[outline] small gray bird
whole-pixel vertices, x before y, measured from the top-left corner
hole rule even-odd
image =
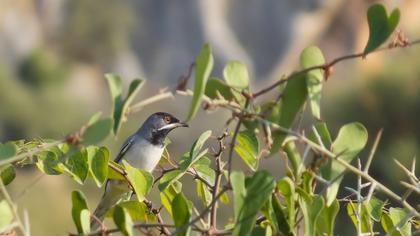
[[[189,127],[186,123],[181,122],[176,118],[170,114],[162,112],[157,112],[148,117],[147,119],[139,129],[124,142],[120,151],[115,160],[115,162],[120,163],[124,159],[131,165],[137,168],[150,172],[152,172],[158,164],[164,150],[164,141],[169,132],[178,127]],[[98,220],[102,221],[107,210],[122,200],[127,200],[131,198],[132,192],[125,181],[113,180],[108,180],[105,186],[105,192],[93,215],[97,218],[91,220],[91,230],[96,230],[100,225]]]

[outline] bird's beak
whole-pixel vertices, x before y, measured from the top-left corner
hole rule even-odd
[[[182,127],[189,127],[189,125],[187,123],[183,122],[175,122],[177,123],[172,123],[164,126],[158,129],[159,131],[164,130],[171,130],[175,128]]]

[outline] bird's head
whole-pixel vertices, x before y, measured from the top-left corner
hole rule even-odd
[[[149,116],[142,126],[138,132],[141,132],[152,144],[156,144],[163,145],[163,142],[168,133],[174,129],[180,127],[189,127],[185,122],[180,122],[179,119],[168,113],[162,112],[158,112]]]

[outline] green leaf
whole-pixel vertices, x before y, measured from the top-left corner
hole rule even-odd
[[[208,206],[208,205],[211,201],[212,194],[210,192],[207,186],[201,181],[197,179],[196,182],[197,194],[198,198],[202,201],[203,205],[204,206]]]
[[[373,223],[374,223],[371,219],[369,212],[366,206],[366,202],[363,202],[361,208],[360,216],[361,228],[361,232],[364,233],[369,233],[373,232]],[[349,202],[347,205],[347,213],[350,217],[354,225],[357,229],[358,225],[357,212],[358,207],[357,202]]]
[[[171,203],[176,195],[180,193],[182,189],[182,183],[178,181],[176,181],[163,191],[160,192],[160,196],[162,204],[168,212],[171,217],[172,215],[172,208]]]
[[[300,195],[299,199],[299,203],[302,213],[304,217],[305,235],[310,236],[314,236],[316,232],[316,228],[318,217],[321,213],[322,210],[324,206],[324,200],[321,195],[320,197],[319,195],[312,196],[306,193],[302,190],[303,191],[299,191]]]
[[[123,101],[122,96],[123,88],[123,84],[121,79],[118,75],[110,74],[105,74],[105,79],[107,80],[112,100],[112,115],[114,123],[113,132],[114,130],[114,136],[117,132],[117,128],[119,124],[122,117]]]
[[[98,187],[100,187],[104,184],[108,177],[108,171],[109,151],[105,147],[101,147],[101,148],[95,150],[92,156],[89,156],[89,169]]]
[[[348,163],[350,163],[364,147],[367,141],[368,135],[366,128],[360,123],[354,122],[345,125],[340,129],[337,137],[332,145],[332,152],[340,157],[338,158]],[[326,191],[326,203],[329,207],[336,197],[340,184],[342,180],[342,176],[336,180],[335,179],[340,175],[345,171],[345,167],[333,160],[329,159],[326,164],[321,167],[321,173],[324,179],[330,181],[335,180],[336,181],[328,187]]]
[[[0,176],[1,180],[5,186],[11,183],[16,176],[16,174],[14,166],[11,164],[5,164],[7,165],[0,166]]]
[[[325,206],[322,210],[317,221],[317,231],[319,235],[332,236],[334,235],[334,232],[335,220],[340,207],[339,203],[337,199],[335,199],[330,206]]]
[[[117,133],[121,127],[123,122],[126,120],[125,117],[127,114],[128,109],[134,98],[138,93],[142,87],[144,83],[144,80],[136,79],[131,82],[129,86],[129,90],[126,98],[124,99],[120,117],[117,123],[114,119],[114,133],[117,134]]]
[[[48,175],[59,175],[63,173],[65,168],[63,164],[59,159],[56,152],[50,151],[44,151],[37,154],[36,155],[36,165],[40,171]]]
[[[320,105],[322,88],[322,84],[324,77],[322,69],[317,69],[315,70],[310,70],[305,74],[306,78],[307,87],[310,107],[313,115],[317,120],[321,119],[320,112]],[[300,59],[301,66],[303,69],[324,64],[325,62],[324,56],[319,48],[314,46],[311,46],[304,49],[301,54]]]
[[[72,155],[66,160],[64,164],[66,172],[67,172],[72,176],[74,180],[80,184],[83,184],[86,179],[88,175],[89,168],[88,161],[87,153],[86,149],[81,149]]]
[[[395,29],[398,24],[400,16],[400,12],[399,9],[394,9],[391,13],[389,17],[387,15],[386,10],[384,6],[380,4],[375,4],[368,8],[367,14],[367,18],[369,27],[369,38],[366,46],[364,50],[364,56],[373,51],[386,41]]]
[[[17,153],[17,146],[13,143],[11,142],[7,142],[9,143],[1,144],[0,142],[0,160],[4,160],[13,156]]]
[[[301,111],[302,107],[306,100],[307,94],[306,76],[302,74],[300,75],[296,75],[293,79],[289,80],[283,92],[282,99],[280,103],[279,119],[276,123],[285,128],[290,128],[294,121],[297,114]],[[271,152],[273,153],[278,151],[283,142],[287,135],[286,133],[279,131],[272,132],[273,140],[273,146]]]
[[[293,141],[289,141],[291,142],[287,142],[284,146],[284,150],[293,170],[293,175],[294,173],[295,178],[298,178],[300,170],[301,162],[301,158],[300,154],[297,149]]]
[[[248,87],[249,81],[249,76],[248,71],[245,65],[238,61],[229,61],[224,68],[223,73],[225,79],[228,85],[234,88],[241,89],[245,89]]]
[[[183,231],[182,229],[177,235],[179,236],[183,236],[190,235],[191,231],[191,226],[186,227],[184,226],[190,222],[192,212],[190,204],[186,198],[185,197],[183,193],[179,193],[181,194],[176,195],[172,203],[172,208],[173,220],[175,225],[179,230],[182,226]]]
[[[192,167],[197,173],[197,175],[206,180],[208,183],[213,184],[215,179],[215,172],[213,168],[212,170],[211,164],[211,160],[206,157],[204,157],[199,160],[195,162],[195,163]]]
[[[72,194],[72,217],[77,229],[78,233],[86,233],[90,232],[90,215],[86,199],[82,192],[78,191],[73,191]]]
[[[235,220],[237,221],[242,207],[244,204],[244,200],[246,195],[245,180],[245,176],[243,172],[237,172],[235,171],[231,173],[230,179],[233,191],[234,205],[234,212]]]
[[[290,225],[287,220],[286,216],[283,210],[280,202],[279,199],[273,196],[272,199],[272,204],[273,210],[275,214],[277,222],[278,227],[281,233],[286,236],[293,236],[294,234],[292,230],[291,229]]]
[[[118,205],[117,204],[114,208],[113,215],[113,219],[115,224],[121,232],[122,233],[126,236],[130,236],[134,235],[133,230],[133,222],[131,218],[129,213],[122,207]]]
[[[283,195],[286,205],[288,215],[287,217],[289,224],[289,228],[294,228],[295,222],[295,217],[296,213],[295,206],[295,188],[293,180],[288,177],[285,177],[278,181],[277,186],[277,187],[282,195]]]
[[[149,172],[132,167],[127,161],[123,160],[123,164],[126,170],[127,176],[127,178],[130,182],[133,187],[136,194],[137,198],[140,202],[146,199],[145,198],[145,197],[149,192],[153,184],[153,177]]]
[[[1,200],[0,203],[0,232],[2,232],[3,228],[7,227],[8,226],[12,223],[14,216],[13,217],[13,212],[11,207],[7,202],[6,200]]]
[[[202,157],[203,157],[206,152],[200,152],[204,144],[210,136],[211,136],[212,132],[211,130],[206,130],[208,131],[203,132],[197,140],[193,144],[189,154],[189,163],[188,167],[190,167],[192,165]]]
[[[152,212],[151,213],[145,203],[137,201],[126,201],[118,203],[118,207],[119,206],[125,209],[126,211],[130,216],[130,217],[133,221],[144,222],[155,222],[156,220],[155,214],[154,216]],[[107,215],[113,216],[114,210],[116,208],[111,208],[107,213]]]
[[[89,119],[88,124],[88,126],[90,126],[97,122],[101,117],[102,116],[102,112],[97,112]]]
[[[368,212],[371,218],[377,222],[379,222],[382,214],[382,210],[386,203],[374,197],[371,198],[371,199],[366,206],[367,206]]]
[[[259,142],[257,138],[254,133],[254,132],[247,130],[239,132],[236,140],[236,144],[234,148],[235,152],[239,155],[248,166],[249,167],[254,171],[258,168],[258,162],[259,146]]]
[[[105,74],[106,79],[110,90],[112,100],[112,104],[113,130],[115,136],[120,128],[122,124],[128,108],[134,98],[141,88],[144,83],[144,80],[137,79],[133,80],[130,84],[128,93],[126,98],[123,100],[122,96],[123,90],[123,85],[122,80],[119,76],[112,74]]]
[[[382,215],[381,222],[382,226],[386,232],[392,236],[407,236],[411,235],[411,225],[408,221],[412,218],[406,210],[399,208],[395,208],[391,207],[389,210],[389,213],[383,213]],[[391,232],[391,229],[393,229],[393,232]]]
[[[234,229],[232,235],[236,236],[241,235],[250,235],[252,231],[253,225],[255,225],[257,214],[266,201],[270,198],[271,194],[275,187],[275,183],[273,178],[270,173],[264,170],[260,170],[255,173],[252,177],[246,179],[245,182],[246,194],[242,205],[239,210],[238,215]],[[240,192],[235,194],[241,196],[243,194]],[[234,191],[234,198],[236,201],[235,195]],[[232,189],[235,191],[235,188]]]
[[[201,49],[195,63],[195,72],[194,91],[187,121],[191,120],[196,114],[200,105],[202,97],[204,93],[207,82],[213,67],[214,62],[213,61],[213,57],[211,47],[206,43]]]
[[[111,131],[113,122],[111,118],[107,118],[98,121],[87,127],[85,131],[82,136],[82,141],[86,146],[90,145],[94,145],[100,142],[106,138],[109,134]]]
[[[172,171],[165,173],[161,179],[160,179],[158,187],[160,191],[162,191],[175,182],[185,174],[185,171],[181,170],[176,170]]]
[[[320,145],[324,145],[327,149],[329,149],[332,143],[332,140],[326,124],[325,122],[317,122],[314,126],[316,131],[319,136],[319,137],[321,140],[322,144],[319,142],[317,137],[313,130],[311,130],[311,132],[309,136],[310,140]]]
[[[205,90],[205,95],[212,99],[220,98],[219,97],[219,95],[223,97],[224,99],[229,100],[229,101],[233,99],[233,95],[229,87],[220,79],[213,77],[207,81],[207,84]]]

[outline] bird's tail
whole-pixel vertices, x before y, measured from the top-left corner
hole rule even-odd
[[[93,214],[93,217],[91,217],[90,226],[91,231],[95,231],[99,229],[104,218],[108,210],[116,204],[123,200],[131,197],[131,192],[126,183],[119,181],[111,180],[106,183],[105,191],[98,205]]]

